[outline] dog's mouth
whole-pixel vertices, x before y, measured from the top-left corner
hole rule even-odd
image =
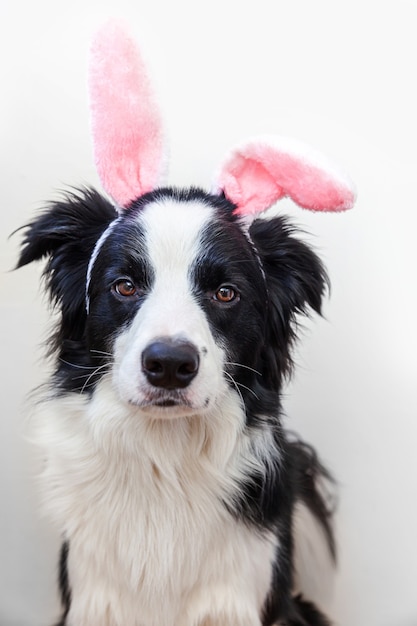
[[[199,415],[207,413],[213,407],[213,398],[207,396],[202,398],[196,397],[187,390],[177,389],[170,390],[144,389],[140,393],[129,398],[125,398],[130,405],[140,410],[145,415],[151,418],[169,419],[179,417],[189,417],[193,415]]]
[[[192,403],[184,398],[178,397],[171,397],[167,397],[147,398],[139,403],[134,403],[147,418],[161,420],[169,420],[193,416],[199,410],[191,404]]]
[[[175,390],[173,391],[168,391],[148,394],[139,402],[133,402],[137,406],[148,411],[154,409],[173,409],[177,408],[191,410],[193,406],[189,399],[180,391]]]
[[[163,400],[158,400],[153,403],[153,406],[160,407],[172,407],[181,405],[183,406],[184,404],[179,402],[178,400],[170,399],[167,399]]]

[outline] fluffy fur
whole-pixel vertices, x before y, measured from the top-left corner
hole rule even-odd
[[[243,215],[254,214],[271,206],[285,196],[289,196],[301,207],[316,211],[342,211],[352,208],[356,193],[353,183],[345,173],[322,154],[311,147],[297,140],[278,136],[260,136],[234,149],[224,161],[216,177],[216,184],[238,208],[237,212]]]
[[[153,189],[159,184],[164,169],[163,156],[163,133],[159,110],[155,104],[151,86],[140,54],[135,43],[128,33],[118,21],[110,20],[100,30],[92,42],[89,69],[89,86],[92,132],[96,167],[104,187],[107,191],[120,205],[125,206],[140,195]]]
[[[60,626],[306,626],[326,626],[330,622],[314,604],[295,592],[293,517],[301,506],[320,523],[328,543],[324,549],[334,556],[330,511],[318,484],[328,476],[311,447],[289,437],[282,427],[280,394],[284,378],[291,372],[291,349],[295,339],[297,316],[319,311],[327,283],[325,270],[314,252],[297,237],[296,230],[282,217],[255,220],[247,233],[229,199],[196,189],[184,190],[159,189],[135,200],[118,220],[114,207],[93,190],[84,190],[51,205],[26,228],[19,266],[46,257],[46,287],[61,316],[49,344],[57,362],[50,384],[37,405],[33,421],[37,439],[46,459],[42,480],[47,510],[63,535],[59,577],[63,609]]]

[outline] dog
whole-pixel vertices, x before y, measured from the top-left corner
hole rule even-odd
[[[219,168],[216,191],[156,185],[163,164],[158,119],[154,111],[143,68],[126,33],[113,25],[100,31],[95,44],[90,82],[96,158],[103,185],[113,201],[91,187],[73,191],[51,204],[26,227],[18,267],[45,258],[44,284],[59,315],[49,346],[55,357],[55,370],[35,409],[34,429],[45,456],[42,478],[46,509],[64,537],[58,570],[62,605],[61,626],[329,626],[328,616],[297,587],[295,523],[298,514],[306,511],[320,526],[324,540],[323,550],[335,558],[332,509],[320,486],[331,477],[311,447],[284,430],[280,393],[290,372],[299,316],[320,312],[329,281],[322,262],[286,217],[259,215],[278,198],[288,194],[304,208],[335,210],[349,208],[354,200],[351,186],[306,152],[262,140],[239,148]],[[140,123],[139,146],[115,144],[113,112],[122,127]],[[118,76],[111,59],[123,56],[129,76]],[[120,103],[109,105],[109,82]],[[127,98],[132,90],[141,97]]]

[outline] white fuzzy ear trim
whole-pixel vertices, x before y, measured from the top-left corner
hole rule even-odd
[[[216,178],[216,188],[224,192],[227,198],[237,206],[236,213],[243,215],[255,214],[266,210],[282,197],[288,196],[303,208],[316,211],[340,211],[352,208],[356,195],[354,186],[347,175],[343,173],[322,154],[309,146],[299,141],[282,137],[258,137],[242,145],[230,153],[223,163]]]
[[[96,166],[104,188],[120,207],[125,207],[140,195],[154,189],[159,183],[164,164],[162,126],[158,109],[155,104],[147,73],[135,43],[130,37],[121,23],[112,19],[100,29],[93,42],[91,52],[89,78],[90,99],[92,118],[92,129]]]

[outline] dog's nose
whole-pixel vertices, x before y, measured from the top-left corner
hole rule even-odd
[[[142,357],[142,369],[149,383],[156,387],[168,389],[173,389],[184,388],[188,386],[197,374],[199,366],[199,355],[197,349],[193,344],[186,342],[181,342],[167,339],[156,341],[148,345],[143,352]]]

